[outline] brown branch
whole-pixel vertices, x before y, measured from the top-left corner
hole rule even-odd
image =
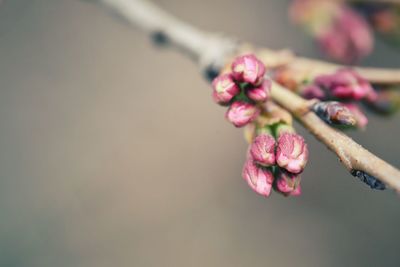
[[[301,57],[297,57],[288,65],[292,68],[302,72],[312,77],[322,74],[332,73],[339,68],[347,67],[347,66],[320,61]],[[383,84],[400,84],[400,69],[373,68],[361,67],[354,66],[353,68],[372,83]]]
[[[220,35],[203,32],[173,17],[145,0],[98,0],[121,15],[129,22],[140,27],[150,34],[161,34],[174,45],[193,56],[202,67],[212,66],[221,69],[237,53],[243,52],[242,46],[240,50],[238,44],[230,39]],[[319,140],[335,153],[349,171],[361,171],[377,178],[396,190],[400,192],[400,171],[363,148],[346,135],[328,126],[312,112],[304,112],[307,108],[308,102],[294,93],[279,85],[274,82],[271,94],[273,100],[289,111]],[[257,53],[268,66],[289,64],[308,71],[323,68],[330,72],[338,67],[336,65],[300,58],[293,57],[291,53],[286,51],[275,52],[268,49],[259,49]],[[366,76],[381,82],[396,81],[391,75],[400,74],[396,71],[359,69]],[[245,50],[256,52],[252,48],[247,46]],[[400,75],[396,76],[400,82]]]
[[[371,175],[377,178],[398,191],[400,191],[400,171],[376,156],[358,144],[351,138],[339,131],[330,127],[312,112],[304,112],[308,106],[308,101],[295,94],[274,82],[271,93],[273,99],[282,106],[289,111],[319,140],[323,143],[331,150],[336,153],[343,165],[351,172],[358,170]]]

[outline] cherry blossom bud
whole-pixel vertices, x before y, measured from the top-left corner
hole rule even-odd
[[[232,64],[232,74],[235,80],[239,82],[244,82],[249,83],[255,85],[260,85],[263,79],[265,72],[265,67],[263,63],[259,60],[252,54],[248,54],[250,55],[245,55],[237,57]]]
[[[276,144],[274,137],[268,134],[259,134],[255,139],[250,148],[250,153],[255,162],[260,165],[266,167],[271,166],[275,164],[275,142]]]
[[[322,51],[328,56],[338,61],[346,63],[352,63],[371,53],[374,43],[372,32],[366,20],[359,14],[341,1],[302,0],[293,0],[290,9],[290,15],[293,21],[304,26],[315,38]]]
[[[323,120],[329,124],[338,125],[350,126],[354,126],[357,122],[355,117],[351,111],[345,106],[338,102],[332,101],[326,102],[319,102],[313,105],[312,110]]]
[[[212,95],[215,102],[219,104],[224,105],[228,104],[233,98],[236,95],[240,92],[240,88],[239,87],[234,81],[231,75],[229,74],[222,74],[214,79],[212,83],[213,91]]]
[[[307,162],[308,158],[308,149],[307,145],[304,140],[300,135],[293,133],[289,133],[285,132],[279,136],[278,140],[278,144],[276,152],[276,161],[279,166],[283,168],[292,173],[298,174],[302,172]]]
[[[356,104],[348,103],[344,103],[343,105],[353,114],[355,118],[357,123],[356,124],[358,128],[364,129],[368,123],[368,119],[362,111]]]
[[[237,127],[242,127],[251,122],[259,115],[260,111],[258,107],[253,104],[242,101],[234,101],[227,111],[225,115],[228,121],[232,123]]]
[[[359,100],[365,97],[370,94],[373,89],[368,81],[361,76],[356,72],[352,70],[348,69],[339,69],[336,73],[332,74],[325,75],[321,75],[315,78],[314,84],[326,90],[334,97],[341,99],[346,99]]]
[[[368,102],[373,102],[377,101],[379,97],[378,93],[372,85],[371,84],[370,89],[367,93],[365,97],[365,100]]]
[[[368,55],[372,52],[374,41],[370,27],[363,17],[356,12],[347,7],[342,6],[333,19],[330,25],[328,26],[318,34],[317,39],[321,49],[323,51],[330,57],[341,62],[348,63],[352,63]]]
[[[266,102],[268,99],[270,94],[271,86],[271,82],[269,79],[265,79],[260,86],[253,88],[248,89],[246,93],[247,96],[252,100],[258,102]]]
[[[301,89],[301,94],[304,98],[308,99],[312,99],[314,98],[322,100],[326,98],[326,95],[324,91],[318,86],[314,84],[310,84]]]
[[[299,189],[296,193],[295,190],[300,186],[300,182],[301,178],[300,175],[291,173],[286,171],[280,168],[277,172],[275,184],[275,189],[279,192],[285,195],[288,195],[294,192],[294,195],[298,195],[302,192]]]
[[[246,181],[252,190],[261,195],[267,197],[270,195],[274,178],[273,173],[269,169],[257,166],[250,157],[246,162],[243,169],[242,174],[243,179]]]

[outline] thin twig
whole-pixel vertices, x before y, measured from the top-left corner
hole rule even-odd
[[[297,57],[288,65],[292,68],[302,72],[308,75],[308,77],[314,77],[323,74],[332,73],[339,68],[347,67],[342,65],[330,63],[322,61],[316,60],[301,57]],[[353,68],[372,83],[381,84],[400,84],[400,69],[373,68],[363,67],[359,67],[355,66]]]
[[[134,25],[138,25],[150,34],[161,34],[173,44],[192,55],[203,67],[210,66],[221,68],[240,50],[238,44],[230,39],[222,36],[201,31],[175,18],[159,8],[145,0],[98,0],[122,16]],[[400,171],[368,151],[355,142],[351,138],[327,125],[312,112],[307,112],[309,102],[274,82],[271,94],[273,100],[289,111],[319,140],[335,153],[350,172],[360,171],[374,176],[396,190],[400,192]],[[268,49],[262,49],[263,57],[267,64],[293,64],[308,71],[316,66],[324,66],[329,73],[338,66],[302,58],[293,58],[290,53],[284,52],[276,53]],[[398,81],[391,76],[394,75],[400,83],[400,76],[398,71],[362,69],[358,69],[370,79],[382,82]]]

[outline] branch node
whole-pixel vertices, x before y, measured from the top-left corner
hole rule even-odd
[[[154,44],[155,43],[157,45],[163,46],[168,44],[170,41],[167,35],[161,30],[156,30],[151,34],[151,38]]]

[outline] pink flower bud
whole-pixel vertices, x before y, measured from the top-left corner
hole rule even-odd
[[[355,118],[357,122],[357,127],[363,129],[365,128],[368,123],[368,119],[358,106],[356,104],[348,103],[344,103],[343,105],[352,113]]]
[[[346,99],[359,100],[366,97],[372,93],[373,89],[368,81],[361,76],[356,72],[352,70],[348,69],[339,69],[336,73],[332,74],[325,75],[321,75],[315,78],[314,84],[327,90],[334,97],[342,99]]]
[[[242,127],[251,122],[258,116],[260,112],[259,108],[254,105],[253,104],[241,101],[236,101],[230,106],[225,115],[228,121],[232,123],[237,127]]]
[[[243,169],[242,176],[246,181],[252,190],[261,195],[267,197],[270,195],[274,178],[272,172],[268,169],[262,167],[258,167],[251,158],[246,161]]]
[[[275,189],[279,192],[285,195],[288,195],[294,193],[294,195],[302,193],[299,189],[296,193],[296,189],[300,186],[300,182],[301,178],[300,175],[291,173],[286,171],[282,169],[279,169],[277,173],[275,185]]]
[[[277,149],[276,154],[276,160],[278,165],[283,168],[292,173],[298,174],[302,172],[307,162],[308,158],[308,149],[307,145],[302,137],[298,134],[290,133],[285,132],[279,136]]]
[[[314,98],[319,99],[321,100],[325,98],[326,96],[325,92],[318,86],[314,84],[309,84],[311,85],[308,85],[303,88],[302,87],[301,94],[302,96],[307,99],[312,99]]]
[[[365,97],[365,100],[368,102],[373,102],[377,101],[379,97],[378,93],[372,85],[371,84],[370,89],[367,93]]]
[[[248,89],[246,93],[249,98],[257,102],[264,102],[268,100],[270,94],[271,86],[271,82],[269,79],[265,79],[259,87],[253,88]]]
[[[232,76],[229,74],[222,74],[214,79],[212,83],[213,91],[212,95],[215,102],[222,105],[228,104],[233,98],[236,95],[240,92],[240,88],[238,86],[233,80]]]
[[[324,52],[330,57],[341,62],[348,63],[352,63],[370,54],[373,48],[374,41],[370,27],[363,17],[356,12],[344,6],[342,6],[333,18],[332,22],[318,33],[317,40],[322,51]]]
[[[263,63],[259,60],[252,54],[248,54],[250,55],[245,55],[237,57],[232,64],[232,74],[235,80],[239,82],[243,82],[250,83],[254,85],[258,85],[262,82],[265,72],[265,67]]]
[[[267,134],[261,134],[256,137],[254,141],[251,145],[250,150],[251,155],[256,163],[258,164],[266,167],[271,166],[275,164],[275,140],[271,135]]]
[[[372,32],[368,23],[362,16],[352,9],[342,1],[301,0],[293,0],[290,9],[290,15],[293,21],[302,25],[314,36],[322,51],[328,56],[338,61],[346,63],[352,63],[371,53],[374,43]]]

